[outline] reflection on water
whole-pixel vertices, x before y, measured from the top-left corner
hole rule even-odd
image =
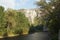
[[[3,40],[49,40],[49,34],[45,32],[40,32],[32,34],[25,36],[20,36],[8,38],[4,38]],[[0,40],[2,40],[1,38]]]

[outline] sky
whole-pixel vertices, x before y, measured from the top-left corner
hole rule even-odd
[[[30,9],[38,7],[35,5],[36,0],[0,0],[0,6],[6,7],[5,8],[5,9],[9,8],[16,9]]]

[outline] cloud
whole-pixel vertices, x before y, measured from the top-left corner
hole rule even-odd
[[[16,1],[16,6],[22,6],[26,4],[29,0],[18,0],[20,1],[16,0],[17,2]]]
[[[39,1],[41,0],[37,0],[35,1]]]
[[[27,4],[27,2],[31,1],[29,0],[0,0],[0,6],[4,6],[6,10],[8,8],[16,9],[22,7]]]
[[[15,6],[15,0],[0,0],[0,6],[4,6],[6,8],[4,9],[10,8],[14,8]]]
[[[4,9],[10,8],[17,9],[15,7],[21,6],[25,4],[28,0],[0,0],[0,6],[4,6],[6,8]]]

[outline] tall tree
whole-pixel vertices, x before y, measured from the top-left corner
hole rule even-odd
[[[6,20],[7,33],[10,35],[11,34],[19,34],[23,32],[23,33],[27,32],[28,33],[29,26],[29,22],[27,18],[25,17],[24,13],[20,12],[15,11],[17,10],[8,9],[5,14]],[[25,32],[25,30],[26,30],[26,31]]]
[[[0,35],[3,35],[6,30],[4,29],[6,29],[5,26],[5,22],[4,11],[4,7],[0,6]]]
[[[39,4],[37,5],[41,7],[40,8],[46,11],[47,11],[48,14],[47,19],[48,22],[46,24],[48,25],[49,29],[49,30],[52,34],[52,40],[58,40],[58,31],[60,28],[60,20],[59,22],[60,18],[60,15],[59,17],[60,13],[60,7],[59,3],[60,5],[60,0],[49,0],[49,2],[48,2],[45,0],[41,0],[36,4]]]
[[[26,32],[28,33],[29,26],[29,22],[27,18],[25,17],[24,13],[20,12],[17,12],[16,20],[17,24],[17,28],[19,32],[19,29],[22,29],[23,33]]]

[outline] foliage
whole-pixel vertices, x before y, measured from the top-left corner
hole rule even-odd
[[[52,39],[53,40],[58,40],[58,31],[60,28],[60,20],[59,22],[60,18],[60,15],[59,17],[60,13],[60,7],[59,3],[60,5],[60,0],[48,0],[51,1],[47,3],[46,0],[41,0],[41,1],[37,3],[40,7],[42,9],[48,12],[45,13],[49,13],[47,17],[47,19],[46,24],[49,29],[49,32],[50,30],[52,37],[51,35]]]
[[[29,22],[27,18],[25,17],[24,13],[18,12],[17,13],[16,17],[15,22],[16,20],[16,25],[17,29],[15,30],[17,30],[21,29],[23,32],[29,28]]]
[[[5,25],[6,23],[4,15],[5,15],[4,12],[4,7],[0,6],[0,35],[3,35],[4,34],[6,30]]]
[[[7,24],[8,25],[7,28],[8,32],[7,30],[8,34],[11,33],[16,34],[20,34],[21,33],[28,29],[29,27],[28,23],[29,24],[28,20],[25,16],[24,13],[15,11],[16,10],[9,9],[8,10],[5,15],[6,16]],[[23,31],[23,30],[24,30],[24,31]]]
[[[25,33],[25,30],[27,34],[28,33],[29,27],[29,22],[27,18],[25,17],[24,13],[20,12],[16,12],[18,11],[11,9],[7,9],[6,11],[2,10],[5,8],[1,7],[0,8],[0,35],[7,36],[11,34],[21,34]]]
[[[44,17],[37,17],[39,16],[35,17],[35,21],[34,19],[35,22],[34,26],[40,25],[41,24],[45,24],[45,22],[43,18]]]

